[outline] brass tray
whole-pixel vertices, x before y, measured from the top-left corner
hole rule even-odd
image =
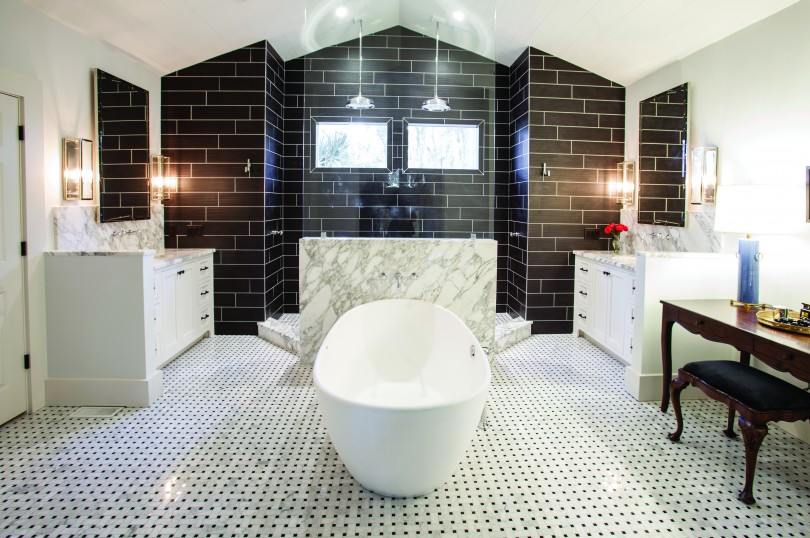
[[[762,324],[771,327],[782,330],[799,334],[810,335],[810,327],[799,327],[775,321],[774,317],[779,315],[777,310],[763,310],[756,313],[757,321]],[[788,313],[789,318],[797,319],[801,316],[799,312],[790,310]]]

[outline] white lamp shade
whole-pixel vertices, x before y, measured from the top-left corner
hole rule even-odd
[[[722,185],[717,188],[715,223],[715,231],[722,232],[757,234],[787,234],[799,232],[805,224],[806,195],[804,183],[797,185]]]

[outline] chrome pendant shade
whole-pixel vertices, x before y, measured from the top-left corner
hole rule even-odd
[[[438,56],[439,44],[439,26],[440,20],[434,16],[434,20],[436,20],[436,45],[435,66],[434,97],[426,100],[423,102],[422,109],[431,112],[443,112],[452,110],[447,101],[438,97],[438,64],[439,60]]]
[[[349,99],[346,104],[346,108],[361,110],[371,109],[375,108],[374,101],[362,95],[362,19],[355,20],[359,25],[359,80],[358,95]]]

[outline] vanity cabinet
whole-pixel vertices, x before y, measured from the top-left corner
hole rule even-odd
[[[614,265],[583,258],[578,256],[575,265],[574,335],[584,335],[623,361],[629,363],[632,357],[634,310],[635,276],[633,272]]]
[[[47,405],[130,406],[148,406],[162,394],[162,372],[159,368],[181,353],[206,334],[213,335],[213,249],[172,249],[156,255],[154,250],[124,251],[45,251],[47,359],[46,400]]]
[[[212,283],[213,263],[213,256],[209,254],[201,258],[181,263],[172,264],[155,272],[155,321],[157,366],[162,367],[203,336],[213,334],[213,287]]]

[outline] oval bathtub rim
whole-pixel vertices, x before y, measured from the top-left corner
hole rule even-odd
[[[360,408],[377,410],[381,410],[399,412],[422,411],[436,409],[440,409],[466,403],[489,391],[491,379],[491,371],[487,363],[486,375],[483,383],[475,387],[475,390],[468,393],[463,398],[450,399],[443,401],[439,404],[407,405],[409,406],[384,404],[375,405],[348,398],[333,391],[325,387],[322,382],[317,367],[313,368],[313,376],[315,388],[320,391],[326,394],[331,398]]]

